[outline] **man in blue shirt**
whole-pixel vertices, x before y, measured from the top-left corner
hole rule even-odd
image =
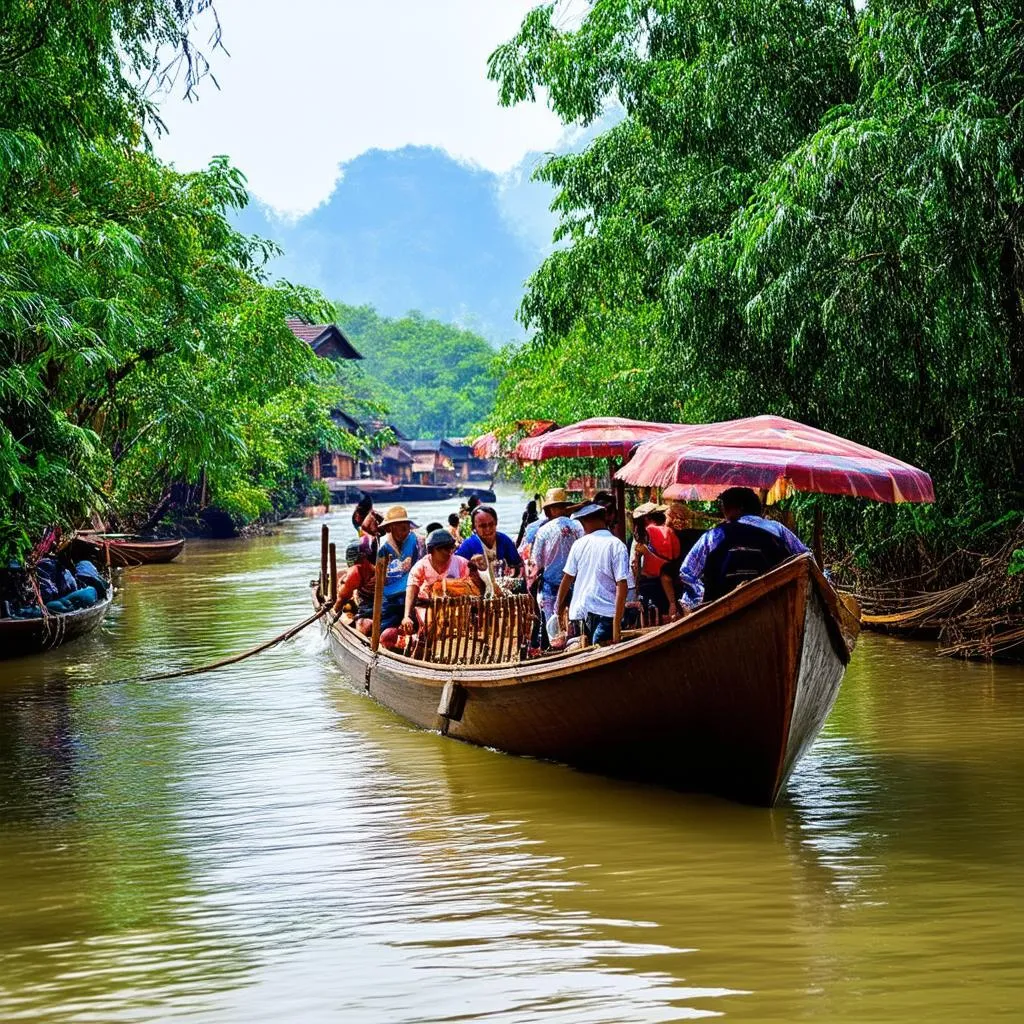
[[[722,597],[740,584],[763,574],[791,556],[808,552],[806,546],[781,523],[763,518],[760,500],[755,492],[746,487],[734,487],[722,492],[718,501],[725,522],[705,532],[687,554],[681,566],[682,603],[686,611],[692,611],[702,603]]]
[[[405,507],[393,506],[385,513],[379,528],[385,538],[378,546],[378,559],[387,554],[389,559],[383,594],[381,629],[400,626],[404,615],[405,597],[409,573],[417,558],[418,539],[412,531],[417,525],[408,517]]]
[[[473,532],[457,549],[456,554],[472,561],[481,571],[486,571],[488,564],[498,560],[504,562],[509,575],[521,575],[523,562],[512,539],[503,533],[497,531],[497,513],[491,506],[480,505],[472,510],[472,524]]]

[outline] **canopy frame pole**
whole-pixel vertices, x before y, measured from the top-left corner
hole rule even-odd
[[[824,569],[823,552],[824,518],[824,510],[820,504],[815,504],[814,509],[814,520],[812,546],[813,550],[813,555],[820,569]]]
[[[626,535],[625,483],[616,479],[615,474],[621,466],[621,462],[613,457],[608,457],[609,476],[612,490],[615,500],[615,521],[613,532],[625,543]]]
[[[320,573],[318,587],[318,598],[322,602],[326,599],[328,587],[329,525],[323,524],[321,533]]]

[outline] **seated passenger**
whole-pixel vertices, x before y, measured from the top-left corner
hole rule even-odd
[[[392,506],[385,514],[380,523],[380,531],[386,535],[378,546],[378,557],[387,554],[389,561],[383,595],[381,626],[385,630],[391,627],[398,627],[402,622],[409,572],[417,558],[419,541],[416,535],[412,532],[416,525],[408,516],[403,506]]]
[[[404,615],[401,625],[402,632],[408,635],[416,630],[414,608],[416,600],[429,600],[434,592],[436,584],[442,580],[457,580],[476,575],[467,559],[454,554],[455,542],[448,531],[442,528],[434,531],[426,538],[427,554],[414,565],[410,571],[405,600]]]
[[[692,610],[702,603],[720,598],[742,583],[762,575],[794,555],[805,553],[809,550],[795,535],[780,523],[762,518],[761,500],[750,488],[732,487],[723,492],[718,500],[724,522],[705,532],[685,557],[680,572],[680,581],[683,589],[682,602],[686,610]]]
[[[646,503],[634,510],[634,540],[632,568],[636,581],[638,598],[649,606],[653,605],[661,615],[673,620],[678,617],[674,579],[678,573],[681,550],[677,535],[666,525],[665,506]]]
[[[372,538],[364,536],[360,540],[350,544],[346,550],[346,561],[349,568],[341,585],[338,596],[332,610],[337,619],[348,605],[351,611],[356,629],[367,636],[371,633],[375,584],[376,541]]]
[[[523,562],[511,538],[497,530],[498,517],[496,511],[490,506],[479,505],[472,511],[473,534],[464,540],[456,552],[459,556],[471,560],[479,570],[486,572],[489,564],[499,561],[504,562],[509,575],[521,575]]]

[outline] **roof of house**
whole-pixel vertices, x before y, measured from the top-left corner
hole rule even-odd
[[[472,447],[457,441],[449,440],[447,442],[454,458],[461,459],[468,459],[472,457]]]
[[[450,455],[454,447],[446,439],[420,439],[418,440],[410,440],[406,442],[407,447],[414,453],[440,452],[446,450]]]
[[[389,459],[405,464],[413,462],[413,454],[403,445],[392,445],[384,447],[380,452],[380,460]]]
[[[339,409],[334,409],[331,413],[331,418],[339,425],[349,432],[355,434],[360,433],[363,429],[362,425],[354,418],[350,415]]]
[[[309,324],[297,318],[286,318],[286,324],[295,336],[309,344],[318,356],[345,359],[363,359],[362,355],[358,352],[344,333],[336,324]]]

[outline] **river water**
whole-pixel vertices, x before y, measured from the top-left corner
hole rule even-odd
[[[203,662],[249,646],[309,614],[307,582],[317,572],[319,520],[286,523],[275,536],[235,542],[190,542],[180,562],[126,571],[115,607],[100,633],[45,656],[0,663],[0,1021],[471,1021],[579,1024],[676,1021],[720,1014],[733,1021],[983,1021],[1024,1017],[1024,668],[940,661],[925,645],[865,635],[823,735],[797,770],[784,804],[770,811],[623,783],[468,746],[414,729],[348,687],[312,630],[268,654],[214,674],[169,683],[97,685],[105,680]],[[340,543],[351,534],[341,514],[330,517]],[[500,503],[509,533],[517,499]],[[417,508],[420,524],[443,509]]]

